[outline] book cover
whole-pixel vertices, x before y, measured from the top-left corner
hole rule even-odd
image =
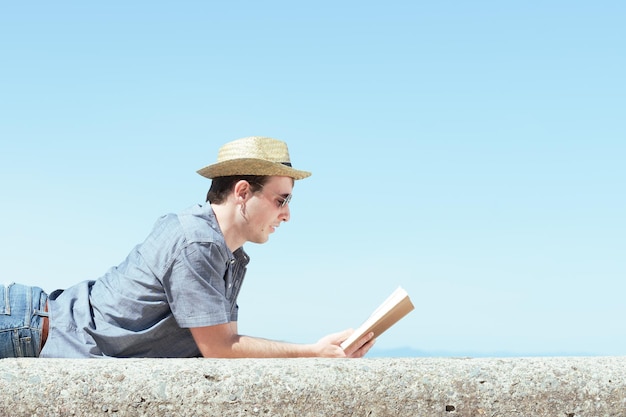
[[[361,337],[370,332],[374,332],[374,338],[376,338],[408,314],[414,307],[406,291],[400,287],[398,287],[371,315],[362,325],[358,327],[352,335],[341,344],[342,349],[346,350],[352,347]]]

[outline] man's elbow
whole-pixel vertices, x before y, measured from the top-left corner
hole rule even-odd
[[[203,328],[198,328],[194,329],[191,329],[194,339],[202,357],[209,358],[231,358],[238,357],[236,347],[240,339],[239,335],[221,331],[210,331],[217,329]]]

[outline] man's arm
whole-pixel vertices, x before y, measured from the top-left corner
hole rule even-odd
[[[364,356],[374,344],[373,333],[362,338],[356,349],[345,352],[339,344],[349,337],[353,330],[348,330],[326,336],[314,344],[294,344],[247,336],[238,334],[236,321],[225,324],[204,327],[190,328],[191,332],[200,351],[204,357],[225,358],[282,358],[305,357],[359,358]]]

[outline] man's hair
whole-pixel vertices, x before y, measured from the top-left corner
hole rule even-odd
[[[229,176],[217,177],[213,179],[209,190],[207,194],[207,199],[206,201],[212,204],[222,204],[226,199],[228,195],[233,189],[236,183],[241,180],[245,180],[250,184],[252,192],[259,191],[268,180],[271,177],[267,176],[238,175],[236,176]]]

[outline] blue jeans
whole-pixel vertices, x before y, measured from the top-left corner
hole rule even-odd
[[[27,286],[13,283],[8,285],[0,285],[0,358],[17,357],[38,357],[41,350],[41,341],[43,321],[43,317],[48,315],[45,311],[45,307],[48,296],[41,288]]]

